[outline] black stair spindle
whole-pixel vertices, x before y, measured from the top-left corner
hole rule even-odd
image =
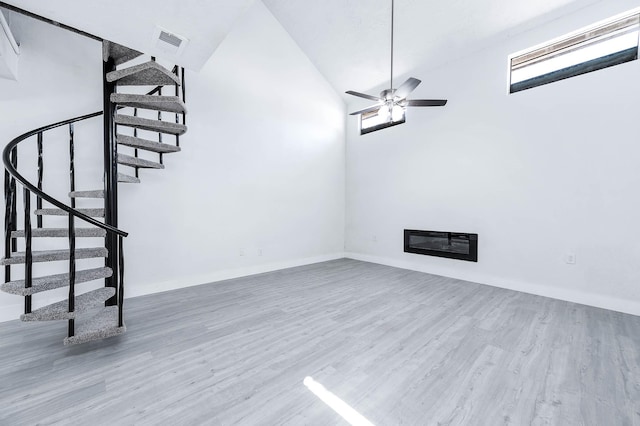
[[[135,177],[138,178],[139,178],[139,168],[137,167],[135,167]],[[136,137],[137,137],[138,133],[138,129],[134,127],[133,132],[133,136]],[[135,158],[138,158],[138,150],[136,147],[134,150],[134,154]],[[138,113],[138,108],[134,108],[134,117],[137,117]]]
[[[158,137],[159,143],[163,143],[163,139],[162,134],[161,132],[158,132]],[[163,164],[163,154],[161,153],[159,153],[159,163],[162,164]],[[162,121],[162,112],[160,111],[158,111],[158,120],[161,121]],[[162,96],[162,87],[158,87],[158,96]]]
[[[68,312],[75,312],[75,284],[76,274],[75,251],[75,226],[73,214],[69,213],[68,218],[69,240],[69,249],[70,253],[69,264],[69,285],[68,308]],[[74,336],[75,332],[75,328],[74,319],[69,319],[68,324],[68,337]]]
[[[185,70],[183,66],[181,69],[181,79],[182,99],[183,103],[186,103],[186,98],[185,77]],[[186,112],[182,112],[183,121],[182,125],[186,125]]]
[[[115,106],[110,100],[110,95],[116,92],[116,83],[107,81],[106,77],[108,73],[116,69],[113,57],[103,63],[103,108],[104,114],[103,118],[104,140],[103,144],[104,154],[105,216],[104,223],[115,228],[118,228],[118,179],[117,146],[115,136],[116,132],[115,117]],[[109,232],[105,237],[105,247],[108,253],[104,265],[112,269],[112,276],[105,279],[105,287],[112,287],[117,291],[118,264],[117,259],[117,237],[115,233]],[[117,304],[117,294],[105,302],[105,306],[113,306]]]
[[[38,181],[37,186],[39,190],[43,190],[43,133],[39,132],[37,135],[38,164]],[[43,216],[38,214],[37,219],[37,228],[43,228]],[[37,205],[37,209],[42,209],[42,198],[39,196],[37,196],[36,201]]]
[[[174,68],[174,72],[178,79],[180,78],[180,68],[176,65]],[[175,96],[179,98],[180,95],[179,90],[179,86],[176,82],[175,87]],[[175,116],[175,122],[176,124],[180,124],[179,112],[178,114],[176,111]],[[176,146],[179,147],[180,145],[180,138],[178,134],[176,134],[175,137],[176,142]]]
[[[4,189],[5,211],[5,216],[4,220],[5,228],[5,258],[10,258],[12,253],[11,246],[11,236],[12,226],[11,222],[12,216],[12,207],[11,205],[13,197],[11,186],[11,178],[8,171],[5,171]],[[5,283],[11,281],[11,265],[5,265]]]
[[[118,327],[123,327],[123,312],[124,290],[124,262],[123,241],[123,237],[119,236],[119,288],[118,295],[119,299],[118,306]]]
[[[11,184],[10,182],[12,196],[11,203],[11,230],[13,231],[17,230],[17,199],[16,182],[15,177],[11,177]],[[13,167],[17,169],[18,161],[18,157],[17,146],[11,152],[11,162]],[[16,253],[17,249],[17,238],[11,238],[11,251]]]
[[[75,159],[74,136],[74,127],[73,123],[69,123],[69,152],[70,166],[69,170],[70,188],[70,192],[75,192]],[[76,201],[75,197],[71,197],[71,207],[74,208],[76,207]]]
[[[33,273],[32,244],[31,211],[30,203],[31,193],[27,188],[24,188],[23,196],[24,208],[24,226],[25,248],[25,288],[30,288],[32,284]],[[32,302],[30,294],[29,296],[25,296],[25,300],[24,311],[26,315],[32,312]]]
[[[69,269],[69,302],[68,311],[73,313],[75,309],[75,274],[76,270],[75,259],[75,225],[73,215],[69,212],[69,222],[68,226],[69,234],[69,248],[70,252]],[[75,133],[73,123],[69,123],[69,128],[69,167],[70,190],[71,192],[75,191]],[[73,318],[68,321],[68,337],[72,337],[75,332],[75,322]],[[71,207],[76,208],[76,200],[74,196],[71,200]]]

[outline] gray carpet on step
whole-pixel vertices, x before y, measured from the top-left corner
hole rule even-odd
[[[107,82],[116,82],[118,86],[131,85],[143,86],[146,85],[153,86],[176,85],[180,85],[180,78],[154,61],[150,61],[145,63],[110,72],[106,76]]]
[[[48,208],[46,209],[36,209],[34,212],[35,215],[44,215],[63,216],[67,216],[70,214],[65,211],[61,209],[53,208]],[[104,217],[105,214],[104,209],[88,208],[78,208],[77,211],[88,216],[93,217]]]
[[[118,173],[117,180],[118,178],[118,182],[123,183],[140,183],[140,179],[133,176],[127,175],[122,173]]]
[[[117,159],[118,164],[121,164],[126,166],[142,168],[160,169],[164,169],[164,165],[159,163],[147,160],[137,157],[121,154],[119,152]]]
[[[158,153],[169,153],[178,152],[182,149],[179,147],[174,145],[152,141],[136,137],[119,134],[116,136],[118,144],[126,146]]]
[[[68,260],[70,256],[70,252],[67,248],[62,250],[33,251],[32,256],[33,262],[45,262],[63,260]],[[103,247],[99,247],[95,248],[81,248],[75,250],[75,259],[83,259],[101,257],[106,257],[108,253],[107,249]],[[25,252],[16,252],[11,254],[11,258],[4,258],[0,260],[0,265],[20,264],[25,263]]]
[[[76,296],[74,302],[74,312],[68,312],[69,304],[69,300],[64,300],[36,309],[28,314],[21,314],[21,321],[43,321],[58,320],[75,319],[78,314],[103,305],[105,301],[114,296],[116,292],[114,287],[104,287]]]
[[[104,190],[100,189],[100,190],[77,191],[70,192],[69,195],[70,198],[104,198]]]
[[[32,230],[32,237],[36,238],[45,237],[69,237],[69,232],[68,228],[36,228]],[[106,230],[99,228],[75,228],[75,237],[104,237],[106,234]],[[18,230],[11,233],[12,238],[22,238],[26,235],[24,230]]]
[[[179,97],[175,96],[140,95],[139,94],[113,93],[110,98],[112,103],[115,103],[121,106],[126,106],[136,108],[177,113],[186,113],[186,108],[184,102]]]
[[[0,284],[0,289],[4,292],[21,296],[33,295],[33,294],[68,286],[69,284],[69,273],[65,273],[33,278],[32,281],[32,287],[25,288],[25,280],[17,280],[2,284]],[[76,272],[75,280],[76,284],[106,278],[112,276],[112,268],[104,267],[85,270],[81,270]]]
[[[64,345],[85,343],[94,340],[102,339],[118,335],[126,331],[126,326],[118,327],[118,306],[110,306],[102,309],[97,315],[83,323],[77,325],[75,335],[64,339]]]
[[[152,131],[176,135],[181,135],[185,133],[187,129],[185,125],[173,122],[149,119],[120,114],[115,114],[115,120],[116,124]]]
[[[114,61],[115,65],[120,65],[142,55],[142,53],[124,46],[105,40],[103,43],[103,61],[107,61],[111,57]]]

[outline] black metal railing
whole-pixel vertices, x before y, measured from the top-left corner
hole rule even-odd
[[[75,309],[76,255],[76,218],[106,231],[105,244],[108,255],[105,265],[111,268],[114,274],[104,281],[116,290],[114,297],[107,301],[107,305],[118,304],[118,325],[123,326],[124,278],[124,253],[123,240],[129,233],[117,228],[117,159],[116,126],[113,119],[116,111],[126,106],[115,107],[110,100],[110,93],[115,93],[115,85],[105,86],[105,109],[38,128],[16,137],[3,149],[2,158],[5,169],[4,191],[5,207],[5,258],[9,259],[18,251],[17,232],[17,182],[23,187],[24,233],[25,250],[24,257],[24,286],[29,289],[33,284],[33,250],[32,243],[33,231],[31,203],[32,195],[36,196],[36,209],[42,209],[44,201],[66,212],[68,218],[69,278],[68,312],[73,313]],[[69,206],[48,194],[44,189],[44,145],[46,132],[64,126],[68,126],[69,138],[69,191],[74,192],[76,188],[75,163],[75,123],[91,119],[103,115],[105,142],[105,224],[76,209],[76,199],[72,195]],[[19,144],[35,136],[37,145],[37,181],[35,185],[26,179],[18,170],[18,150]],[[175,96],[185,101],[184,70],[176,65],[172,71],[182,84],[175,84]],[[26,295],[24,306],[25,315],[32,312],[32,295]],[[186,124],[186,113],[175,112],[175,124]],[[68,319],[68,334],[71,338],[75,332],[75,319]],[[5,265],[5,283],[11,281],[11,262]],[[36,214],[36,228],[43,228],[43,214]],[[146,94],[162,96],[162,86],[158,86]],[[116,68],[112,62],[105,65],[104,74]],[[158,142],[164,143],[162,133],[158,131]],[[179,135],[175,135],[176,146],[180,146]],[[163,164],[163,155],[159,152],[159,162]],[[158,110],[158,120],[162,120],[162,112]],[[134,108],[134,116],[138,116],[138,108]],[[134,128],[134,137],[138,137],[138,131]],[[133,153],[138,158],[138,149]],[[135,171],[138,178],[138,167]]]
[[[18,250],[18,228],[17,183],[22,185],[23,193],[24,227],[23,233],[25,250],[24,257],[24,286],[29,289],[33,284],[33,250],[32,246],[33,228],[30,215],[36,213],[36,228],[43,228],[43,215],[31,210],[31,198],[35,194],[37,211],[43,208],[43,200],[67,213],[68,218],[69,280],[68,313],[75,313],[76,247],[76,218],[106,231],[105,244],[108,253],[105,265],[113,270],[112,276],[105,279],[105,285],[116,288],[116,295],[108,301],[107,305],[118,304],[118,325],[123,327],[124,275],[124,263],[123,240],[128,234],[117,227],[117,178],[118,174],[116,130],[114,119],[116,108],[110,100],[110,94],[115,92],[116,84],[106,82],[106,73],[115,70],[114,60],[110,58],[104,64],[103,70],[104,92],[104,110],[41,127],[25,133],[12,140],[3,150],[2,159],[5,169],[4,191],[5,209],[5,258],[10,259]],[[68,125],[69,129],[69,191],[75,192],[75,138],[74,123],[97,117],[102,115],[104,122],[104,174],[105,224],[76,209],[76,197],[71,195],[70,206],[49,195],[44,189],[44,163],[43,146],[45,133],[53,129]],[[36,135],[37,145],[37,183],[34,185],[18,172],[18,145]],[[96,36],[0,1],[0,6],[21,14],[73,32],[97,41],[103,42],[102,38]],[[184,69],[175,65],[172,71],[181,81],[181,89],[182,101],[185,102],[185,82]],[[32,296],[28,294],[25,298],[25,315],[32,312]],[[5,283],[11,281],[11,261],[5,264]],[[182,124],[186,124],[186,113],[175,113],[175,123],[179,125],[182,114]],[[75,320],[69,318],[69,338],[75,334]],[[162,85],[150,91],[147,95],[162,94]],[[175,83],[175,96],[180,98],[180,84]],[[180,146],[179,134],[175,136],[176,146]],[[159,152],[159,162],[163,164],[163,153]],[[162,133],[158,132],[159,143],[163,143]],[[158,111],[158,120],[162,120],[162,112]],[[134,137],[137,137],[137,129],[134,129]],[[138,166],[134,170],[138,178]],[[133,154],[138,158],[138,149]],[[135,107],[134,116],[139,112]]]
[[[32,287],[33,281],[33,259],[32,236],[33,232],[31,203],[32,193],[36,196],[37,208],[41,208],[43,200],[64,211],[68,216],[69,258],[69,289],[68,312],[73,313],[75,309],[76,247],[75,218],[79,219],[104,230],[119,239],[119,249],[123,246],[122,239],[128,235],[125,231],[101,222],[75,209],[75,198],[71,197],[71,207],[43,191],[43,181],[44,159],[42,146],[45,139],[44,136],[47,131],[64,126],[69,126],[69,152],[70,166],[69,170],[70,190],[75,191],[74,123],[100,116],[104,113],[100,111],[63,121],[39,128],[23,134],[14,139],[4,148],[2,156],[5,169],[5,258],[10,259],[17,250],[17,236],[12,232],[17,230],[17,195],[16,182],[23,186],[24,224],[24,239],[25,243],[24,262],[24,285],[26,289]],[[38,152],[38,181],[36,185],[32,184],[17,170],[18,160],[18,144],[33,137],[37,136]],[[32,296],[28,294],[25,298],[24,309],[26,315],[32,312]],[[6,264],[5,269],[5,282],[9,282],[11,278],[11,264]],[[69,337],[74,336],[74,319],[69,319]],[[119,275],[120,291],[124,291],[124,277]],[[43,224],[38,220],[36,226],[40,228]],[[122,304],[119,305],[120,317],[122,314]],[[123,266],[123,257],[119,262]]]

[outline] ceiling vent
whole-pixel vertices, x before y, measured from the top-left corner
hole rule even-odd
[[[169,31],[161,27],[157,26],[154,31],[153,39],[156,47],[160,52],[176,56],[181,54],[188,42],[187,38]]]

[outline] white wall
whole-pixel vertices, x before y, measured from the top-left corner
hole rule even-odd
[[[165,156],[166,170],[142,170],[140,185],[120,185],[120,228],[131,233],[125,241],[127,297],[340,257],[344,252],[345,171],[345,105],[260,1],[256,2],[241,19],[200,73],[188,72],[186,80],[189,131],[181,139],[182,152]],[[39,38],[41,44],[23,42],[20,83],[0,80],[0,137],[5,141],[37,126],[101,109],[101,76],[100,45],[96,47],[95,69],[80,68],[83,61],[59,64],[57,56],[66,44],[79,43],[70,32]],[[0,298],[0,320],[16,319],[21,312],[22,298],[1,293]],[[60,184],[59,197],[66,193],[66,135],[59,131],[61,174],[49,177],[48,182]],[[81,162],[87,168],[101,173],[100,127],[96,127],[96,150]],[[83,98],[70,107],[57,108],[55,102],[63,87],[74,87],[73,93]],[[87,170],[85,179],[79,180],[78,189],[98,189],[102,177]],[[34,298],[35,307],[64,298],[64,293],[41,295]],[[46,84],[60,74],[66,76],[59,87]],[[50,272],[44,265],[38,265],[37,276]],[[62,30],[44,25],[47,34]],[[94,288],[97,284],[82,284],[82,289]],[[81,267],[94,267],[89,261]],[[49,224],[63,225],[50,219]],[[85,59],[94,54],[85,52]]]
[[[449,98],[449,104],[443,108],[409,110],[405,124],[364,136],[358,136],[357,118],[349,119],[347,134],[347,209],[346,246],[352,257],[634,313],[640,315],[640,270],[637,266],[640,248],[635,236],[640,235],[640,172],[637,165],[640,158],[637,127],[640,60],[507,96],[507,55],[635,7],[631,2],[603,2],[514,37],[489,50],[482,51],[438,69],[420,68],[411,74],[423,80],[413,98]],[[405,228],[479,233],[479,262],[474,263],[403,253],[403,232]],[[576,265],[565,264],[564,255],[571,252],[577,256]]]
[[[128,296],[136,295],[343,256],[344,244],[345,107],[343,102],[261,2],[256,2],[240,20],[200,73],[187,73],[188,132],[181,139],[182,152],[165,156],[165,171],[141,171],[142,185],[120,185],[120,227],[131,232],[126,244]]]
[[[0,78],[0,146],[4,147],[10,140],[32,129],[102,109],[102,83],[101,44],[50,25],[8,12],[6,17],[21,48],[18,67],[18,82]],[[69,166],[68,147],[69,131],[66,126],[45,134],[44,143],[44,189],[59,199],[64,200],[69,190],[68,170]],[[101,174],[101,160],[95,155],[101,151],[101,117],[75,125],[76,169],[78,182],[93,180],[100,182]],[[31,182],[37,182],[37,161],[35,143],[25,142],[19,151],[19,169]],[[0,320],[16,319],[21,312],[23,304],[22,298],[0,292]],[[54,265],[34,263],[34,276],[40,276],[64,272],[68,266],[60,261]],[[39,239],[34,239],[34,248],[40,250],[67,248],[67,239]],[[65,290],[57,290],[46,295],[34,298],[34,308],[64,298]],[[65,218],[44,218],[45,227],[55,227],[64,226]],[[23,217],[20,213],[23,206],[20,189],[18,200],[18,224],[22,230]],[[23,268],[15,265],[12,269],[12,279],[23,278]],[[100,238],[77,242],[79,247],[100,244]],[[101,265],[99,260],[80,261],[81,266],[88,268]],[[97,287],[99,283],[83,284],[85,290]],[[5,203],[3,198],[0,202],[3,218]],[[30,201],[35,209],[35,197]],[[20,240],[18,250],[24,250]]]

